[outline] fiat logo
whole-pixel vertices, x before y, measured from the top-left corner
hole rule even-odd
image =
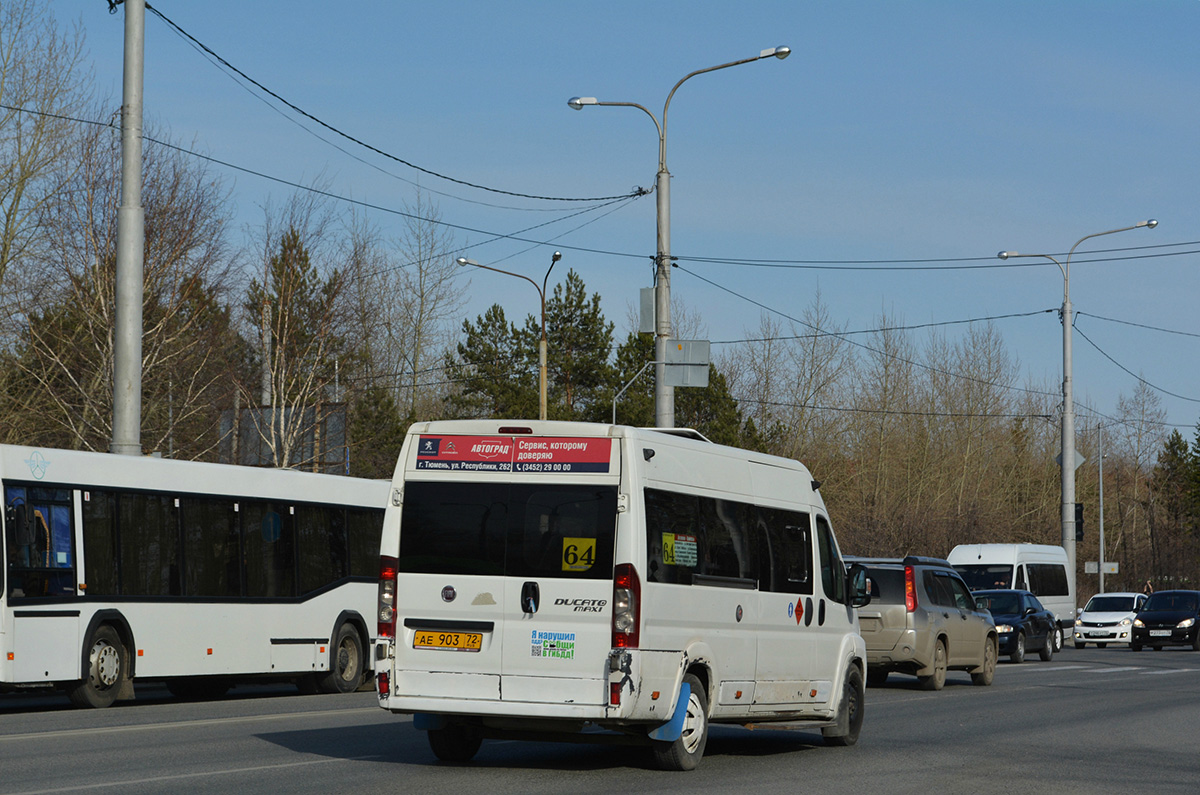
[[[447,585],[441,591],[441,598],[446,602],[452,602],[456,597],[456,591],[454,587]]]

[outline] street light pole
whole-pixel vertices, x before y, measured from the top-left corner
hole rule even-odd
[[[461,266],[470,266],[520,278],[531,283],[538,292],[541,306],[541,331],[539,343],[539,420],[547,420],[547,372],[548,350],[546,330],[545,306],[545,293],[550,273],[555,265],[562,257],[561,252],[555,251],[552,256],[552,260],[540,287],[531,279],[523,275],[481,264],[461,256],[455,261]]]
[[[674,427],[674,388],[666,383],[666,351],[671,338],[670,273],[670,176],[666,164],[667,115],[673,94],[684,82],[697,75],[772,57],[782,60],[790,54],[790,47],[781,46],[763,50],[756,56],[694,71],[686,75],[675,84],[665,101],[660,124],[658,118],[641,104],[630,102],[616,102],[600,101],[594,97],[573,97],[568,102],[569,107],[579,111],[586,105],[635,107],[641,110],[654,121],[659,139],[659,155],[656,179],[656,226],[657,230],[655,296],[655,426],[665,428]]]
[[[1076,575],[1075,519],[1074,509],[1075,499],[1075,440],[1072,371],[1072,308],[1069,291],[1069,269],[1071,257],[1076,249],[1084,240],[1145,227],[1151,229],[1157,226],[1157,220],[1151,219],[1130,226],[1087,235],[1081,238],[1072,246],[1064,263],[1049,254],[1023,254],[1012,251],[1001,251],[997,256],[1004,261],[1010,258],[1047,258],[1058,266],[1063,276],[1063,302],[1061,312],[1063,328],[1063,412],[1061,432],[1061,488],[1062,546],[1066,552],[1070,594],[1075,595]]]

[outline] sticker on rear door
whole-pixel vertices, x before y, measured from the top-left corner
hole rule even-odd
[[[531,641],[531,656],[543,658],[574,659],[576,636],[575,632],[558,632],[533,630]]]
[[[563,542],[562,571],[567,572],[581,572],[589,570],[596,561],[596,538],[586,538],[564,537]]]

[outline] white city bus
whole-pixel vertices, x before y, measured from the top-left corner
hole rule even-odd
[[[378,570],[378,547],[388,487],[386,482],[299,472],[51,449],[0,445],[0,485],[4,502],[0,553],[0,690],[58,686],[81,706],[103,707],[134,696],[133,681],[162,680],[179,696],[219,696],[234,682],[253,678],[292,679],[304,690],[350,691],[358,687],[366,670]]]
[[[846,571],[816,482],[799,462],[713,444],[697,434],[584,423],[468,420],[415,424],[410,430],[398,462],[383,532],[375,666],[380,705],[396,713],[411,713],[439,758],[460,762],[473,757],[483,737],[604,738],[648,745],[664,769],[693,769],[703,754],[709,722],[746,725],[769,723],[820,728],[828,744],[854,744],[861,726],[865,651],[854,608],[867,602],[865,570]]]

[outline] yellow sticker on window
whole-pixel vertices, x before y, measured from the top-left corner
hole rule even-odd
[[[596,560],[596,540],[592,538],[581,538],[563,537],[562,570],[568,572],[579,572],[586,571],[592,567]]]

